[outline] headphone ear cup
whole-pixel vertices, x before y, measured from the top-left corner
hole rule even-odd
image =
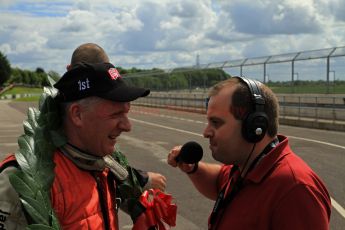
[[[250,113],[244,120],[242,126],[242,132],[244,139],[245,139],[249,142],[254,143],[261,141],[265,135],[267,131],[268,121],[268,119],[265,113],[261,112],[253,112],[255,113]]]

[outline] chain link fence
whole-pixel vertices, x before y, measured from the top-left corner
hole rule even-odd
[[[262,82],[269,86],[277,95],[280,103],[280,112],[282,119],[295,121],[306,124],[310,121],[310,127],[316,127],[315,123],[325,123],[334,130],[344,129],[345,117],[345,64],[345,47],[336,47],[327,49],[307,51],[285,54],[220,62],[170,69],[156,69],[152,71],[144,71],[123,75],[128,84],[149,88],[152,92],[149,97],[141,99],[136,103],[148,106],[156,106],[205,113],[207,93],[209,88],[218,82],[234,76],[245,76]]]

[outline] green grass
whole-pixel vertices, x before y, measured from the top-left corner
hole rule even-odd
[[[30,97],[26,97],[14,99],[14,101],[29,102],[38,101],[40,97],[41,96],[34,96]]]
[[[23,87],[14,87],[2,93],[0,96],[16,94],[36,94],[36,95],[28,97],[24,97],[15,99],[12,100],[16,101],[20,101],[27,102],[38,101],[43,91],[43,88],[39,88]]]
[[[345,94],[345,85],[335,85],[337,86],[330,85],[328,89],[327,90],[327,86],[317,85],[305,85],[301,86],[296,86],[292,87],[288,86],[269,86],[272,90],[275,93],[280,94],[286,93],[286,94],[290,93],[307,94],[324,94],[328,93],[333,94]]]
[[[21,87],[13,87],[12,89],[8,90],[7,91],[3,93],[3,95],[10,94],[40,94],[44,91],[43,90],[42,88],[37,88]]]

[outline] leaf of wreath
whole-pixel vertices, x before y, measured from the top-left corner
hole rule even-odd
[[[44,230],[53,229],[60,229],[58,220],[51,206],[50,199],[50,189],[54,180],[54,169],[55,165],[53,161],[53,154],[56,148],[65,144],[66,139],[61,130],[61,116],[58,104],[55,100],[56,90],[50,87],[45,87],[39,101],[39,109],[29,108],[27,115],[27,120],[23,122],[24,132],[18,139],[19,150],[15,154],[16,158],[21,170],[10,176],[10,182],[18,193],[22,203],[27,212],[33,221],[27,228],[30,229],[40,229]]]

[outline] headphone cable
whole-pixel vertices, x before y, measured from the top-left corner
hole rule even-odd
[[[240,172],[240,178],[243,179],[244,179],[244,178],[247,174],[248,173],[247,171],[243,177],[242,175],[244,171],[245,173],[245,169],[249,161],[249,160],[253,153],[256,145],[256,143],[254,143],[251,151],[246,160],[246,161],[242,170],[242,172]]]

